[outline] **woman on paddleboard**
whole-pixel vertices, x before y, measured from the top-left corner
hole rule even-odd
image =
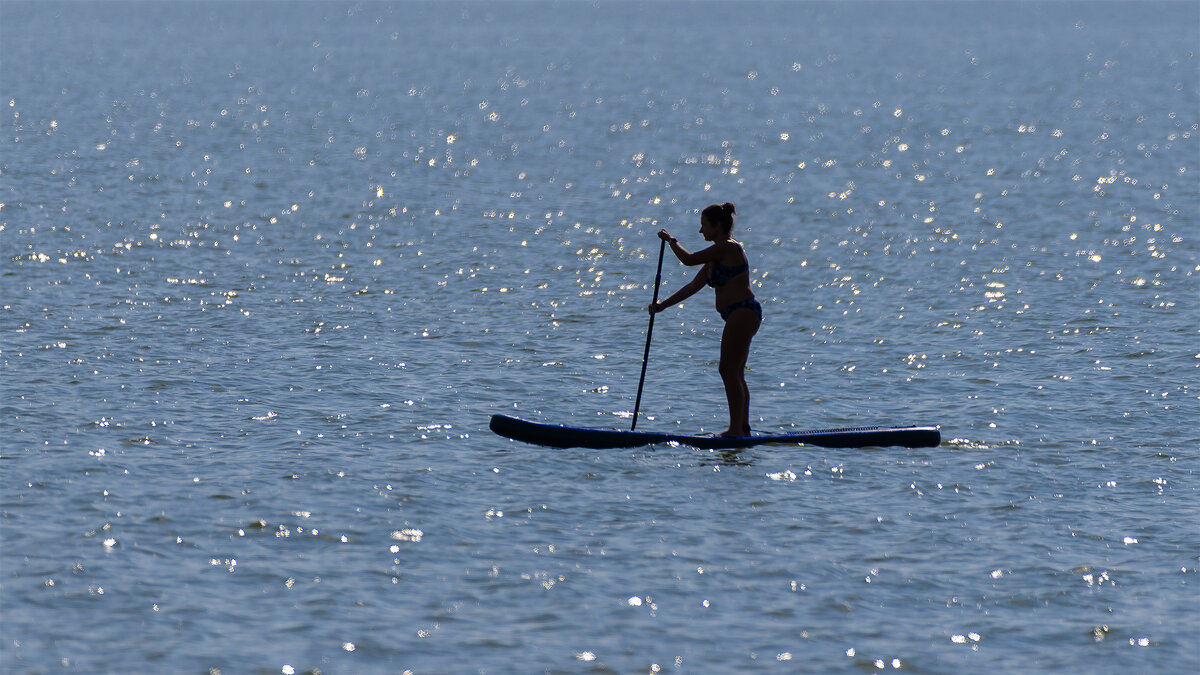
[[[749,414],[749,393],[744,374],[751,342],[762,321],[762,307],[755,298],[750,283],[748,260],[741,243],[732,238],[733,219],[736,213],[734,203],[712,204],[702,211],[699,232],[711,245],[704,250],[694,253],[688,251],[665,229],[659,231],[658,236],[669,244],[672,251],[681,263],[690,266],[703,266],[695,278],[663,302],[653,303],[648,308],[651,314],[657,313],[692,296],[706,285],[714,288],[717,311],[725,321],[721,344],[719,371],[723,381],[729,405],[730,426],[721,436],[738,437],[750,435]]]

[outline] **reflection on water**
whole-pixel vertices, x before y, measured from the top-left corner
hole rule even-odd
[[[804,4],[116,4],[5,3],[0,21],[7,126],[0,168],[0,339],[5,601],[0,662],[19,670],[187,668],[284,672],[557,668],[746,671],[764,663],[820,670],[1196,670],[1185,592],[1197,564],[1186,539],[1197,439],[1193,314],[1200,260],[1195,241],[1197,100],[1193,5]],[[693,246],[701,207],[734,200],[766,317],[748,364],[756,432],[881,424],[942,424],[941,448],[845,450],[768,447],[712,452],[671,445],[622,451],[566,451],[514,444],[485,430],[493,412],[582,426],[627,427],[637,386],[659,229],[667,226]],[[646,427],[697,433],[723,428],[725,398],[716,371],[721,321],[700,296],[657,323],[641,409]],[[665,264],[663,288],[683,284],[695,271]]]

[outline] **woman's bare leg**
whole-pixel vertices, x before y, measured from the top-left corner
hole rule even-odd
[[[744,427],[748,424],[749,412],[749,391],[745,380],[744,373],[752,339],[759,328],[760,320],[754,312],[747,308],[740,308],[731,314],[725,326],[722,337],[719,371],[723,381],[729,407],[730,424],[723,436],[745,436]]]

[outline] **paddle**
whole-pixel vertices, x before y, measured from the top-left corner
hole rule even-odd
[[[635,430],[639,411],[649,354],[655,314],[651,312],[650,316],[641,372],[631,427],[631,431]],[[652,303],[656,303],[661,279],[661,273],[666,241],[661,239]]]

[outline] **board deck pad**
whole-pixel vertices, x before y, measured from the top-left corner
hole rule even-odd
[[[561,448],[578,447],[595,449],[624,448],[673,442],[703,449],[719,449],[742,448],[767,444],[804,444],[832,448],[884,447],[888,446],[919,447],[935,447],[942,441],[937,427],[927,426],[887,427],[864,427],[818,430],[784,434],[765,434],[734,438],[701,435],[577,427],[539,423],[496,413],[490,420],[490,429],[497,434],[508,438],[533,444]]]

